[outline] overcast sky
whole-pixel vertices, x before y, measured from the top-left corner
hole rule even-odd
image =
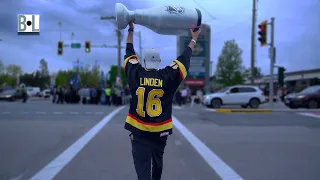
[[[63,57],[57,56],[57,43],[59,39],[59,29],[58,22],[62,21],[62,39],[66,44],[71,42],[71,32],[75,33],[74,40],[83,43],[87,40],[91,41],[93,46],[102,44],[113,45],[117,44],[114,30],[114,26],[111,22],[99,20],[101,15],[114,15],[114,6],[116,2],[122,3],[130,10],[165,5],[170,1],[160,0],[42,0],[0,0],[0,40],[0,57],[5,64],[19,64],[26,71],[31,72],[38,68],[40,59],[44,58],[48,61],[50,73],[62,69],[72,68],[72,62],[78,58],[86,64],[93,65],[96,59],[103,69],[108,69],[109,66],[117,63],[117,49],[93,48],[91,53],[85,54],[83,48],[79,50],[65,48]],[[275,26],[275,44],[277,48],[277,64],[285,66],[290,71],[320,68],[320,37],[319,33],[320,27],[320,0],[315,0],[259,0],[258,7],[258,23],[272,16],[276,17]],[[199,8],[203,15],[203,23],[209,24],[212,30],[211,47],[211,58],[214,70],[223,44],[225,40],[235,39],[243,50],[243,59],[246,67],[250,66],[250,51],[252,0],[195,0],[170,0],[171,4]],[[136,24],[135,31],[142,31],[142,48],[158,48],[162,57],[162,66],[168,65],[176,56],[176,37],[160,35]],[[33,13],[41,15],[41,36],[17,36],[17,16],[20,12],[26,14]],[[269,74],[268,47],[261,48],[257,45],[257,65],[261,67],[264,73]],[[135,47],[138,52],[138,39],[135,38]],[[216,20],[209,17],[214,16]]]

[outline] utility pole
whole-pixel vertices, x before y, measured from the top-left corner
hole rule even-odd
[[[62,29],[61,28],[62,24],[59,20],[58,24],[59,28],[59,38],[61,42],[62,39]]]
[[[271,37],[269,53],[270,61],[270,73],[269,90],[269,98],[270,108],[273,108],[274,104],[273,100],[274,96],[274,69],[276,61],[276,48],[274,46],[274,24],[275,18],[273,17],[272,16],[270,25],[271,27]]]
[[[142,42],[141,32],[140,30],[137,34],[139,38],[139,55],[140,55],[139,59],[142,60],[143,57],[142,52],[142,44],[141,40]]]
[[[122,48],[121,44],[123,37],[122,30],[116,29],[117,37],[117,47],[116,47],[118,51],[118,63],[117,74],[120,79],[121,76],[121,58],[122,60],[121,50],[123,47]],[[139,51],[140,57],[142,60],[142,46],[141,42],[142,40],[141,36],[141,32],[140,30],[137,34],[139,38]],[[101,16],[100,19],[103,20],[112,20],[116,26],[116,17],[114,16]]]
[[[252,18],[252,27],[251,44],[251,67],[250,65],[251,71],[251,76],[250,81],[251,85],[254,85],[255,66],[256,49],[256,32],[255,30],[256,26],[256,22],[257,4],[257,0],[253,0]]]
[[[117,44],[118,48],[117,46],[118,52],[118,60],[117,67],[118,65],[117,71],[117,75],[120,79],[121,75],[121,45],[122,37],[123,37],[120,29],[116,29],[117,37]],[[115,22],[116,18],[115,16],[101,16],[100,19],[103,20],[111,20]]]

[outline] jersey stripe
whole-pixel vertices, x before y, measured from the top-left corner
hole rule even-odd
[[[167,120],[159,123],[150,123],[144,122],[140,120],[131,114],[129,113],[126,119],[126,123],[127,123],[136,128],[143,131],[152,132],[160,132],[165,131],[171,129],[172,129],[172,119]]]
[[[184,79],[185,79],[187,75],[187,72],[185,66],[178,60],[174,60],[175,64],[176,62],[179,68],[180,74],[183,80]]]
[[[126,68],[127,64],[130,59],[137,59],[138,61],[138,57],[135,55],[131,55],[133,56],[130,56],[124,60],[124,71]]]

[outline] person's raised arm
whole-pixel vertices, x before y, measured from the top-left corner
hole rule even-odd
[[[127,43],[129,43],[133,44],[133,38],[134,26],[132,22],[130,22],[129,25],[128,35],[127,39]]]
[[[184,79],[189,69],[190,64],[190,60],[194,46],[195,46],[199,35],[201,31],[201,29],[199,29],[195,32],[193,32],[193,29],[190,29],[191,34],[192,38],[188,46],[180,56],[175,60],[173,62],[170,66],[176,69],[177,68],[179,67],[183,79]]]

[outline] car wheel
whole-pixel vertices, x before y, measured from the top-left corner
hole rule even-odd
[[[311,109],[317,109],[319,106],[318,102],[314,100],[312,100],[308,102],[308,108]]]
[[[254,98],[249,101],[249,106],[254,109],[255,109],[259,108],[260,102],[258,99]]]
[[[247,108],[249,106],[247,105],[241,105],[242,108]]]
[[[222,106],[222,101],[219,99],[213,99],[211,102],[211,107],[216,108],[214,109],[219,108]]]

